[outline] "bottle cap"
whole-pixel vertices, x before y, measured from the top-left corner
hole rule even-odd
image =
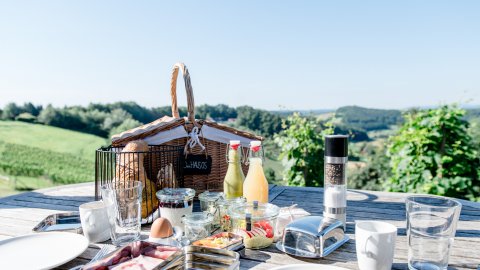
[[[230,140],[229,144],[231,149],[237,150],[240,146],[241,145],[239,140]]]
[[[348,136],[346,135],[326,135],[325,138],[325,156],[334,157],[347,157],[348,155]]]
[[[256,152],[258,152],[261,148],[261,141],[251,141],[250,143],[250,147],[251,151]]]

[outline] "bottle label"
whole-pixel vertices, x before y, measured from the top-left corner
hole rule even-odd
[[[332,185],[344,185],[345,183],[345,164],[334,164],[329,163],[325,164],[325,182]]]

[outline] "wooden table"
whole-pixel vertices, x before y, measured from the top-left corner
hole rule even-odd
[[[376,219],[390,222],[399,227],[393,269],[407,269],[407,249],[405,223],[405,210],[404,201],[407,194],[349,190],[348,195],[347,226],[347,232],[351,240],[324,259],[305,259],[292,257],[278,251],[273,245],[266,249],[258,251],[246,251],[247,259],[241,259],[241,269],[270,269],[276,266],[295,263],[310,263],[334,265],[357,270],[354,233],[354,221]],[[93,200],[94,190],[93,182],[84,184],[69,185],[29,192],[0,199],[0,239],[30,233],[33,227],[47,215],[64,211],[77,211],[80,204]],[[463,206],[451,255],[449,269],[480,269],[480,203],[462,201]],[[288,206],[294,203],[315,215],[322,215],[323,189],[275,186],[270,186],[270,201],[279,206]],[[92,244],[84,253],[72,261],[59,267],[58,269],[68,269],[78,265],[87,263],[98,251],[102,244]],[[144,227],[144,234],[148,236],[148,227]]]

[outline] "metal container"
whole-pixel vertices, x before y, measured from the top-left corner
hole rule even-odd
[[[35,232],[47,232],[56,231],[71,232],[75,233],[80,234],[82,233],[82,229],[79,212],[75,210],[74,212],[54,214],[48,216],[32,229]]]
[[[216,249],[203,247],[193,246],[184,247],[184,269],[205,269],[228,270],[235,270],[239,269],[240,265],[240,257],[237,252],[220,249]]]
[[[277,242],[276,247],[280,250],[291,255],[312,258],[320,258],[326,256],[349,240],[349,238],[345,233],[343,225],[341,221],[320,216],[309,216],[294,221],[286,226],[281,241]]]
[[[232,233],[226,232],[221,232],[214,235],[208,237],[204,239],[198,240],[192,243],[193,247],[194,246],[213,248],[231,250],[236,251],[244,248],[243,243],[243,238],[240,236]],[[226,241],[217,242],[216,239],[222,239]]]

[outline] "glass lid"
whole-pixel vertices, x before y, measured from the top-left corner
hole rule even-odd
[[[230,216],[234,219],[244,219],[247,213],[251,213],[252,220],[264,220],[278,217],[279,211],[279,207],[273,204],[267,203],[250,202],[246,203],[237,205],[233,205],[229,208],[229,212]]]
[[[202,193],[198,196],[198,197],[200,201],[213,202],[221,200],[225,197],[224,196],[223,192],[212,192],[206,191]]]
[[[228,207],[229,206],[237,204],[242,204],[246,203],[246,198],[242,197],[237,197],[239,198],[234,198],[230,199],[222,198],[221,199],[217,201],[217,205],[222,206]]]
[[[188,225],[204,225],[209,224],[213,222],[213,215],[207,212],[194,212],[196,213],[191,213],[186,215],[182,218],[183,222]]]
[[[195,195],[195,190],[188,188],[164,188],[156,193],[157,198],[162,202],[167,201],[189,201],[193,199]]]

